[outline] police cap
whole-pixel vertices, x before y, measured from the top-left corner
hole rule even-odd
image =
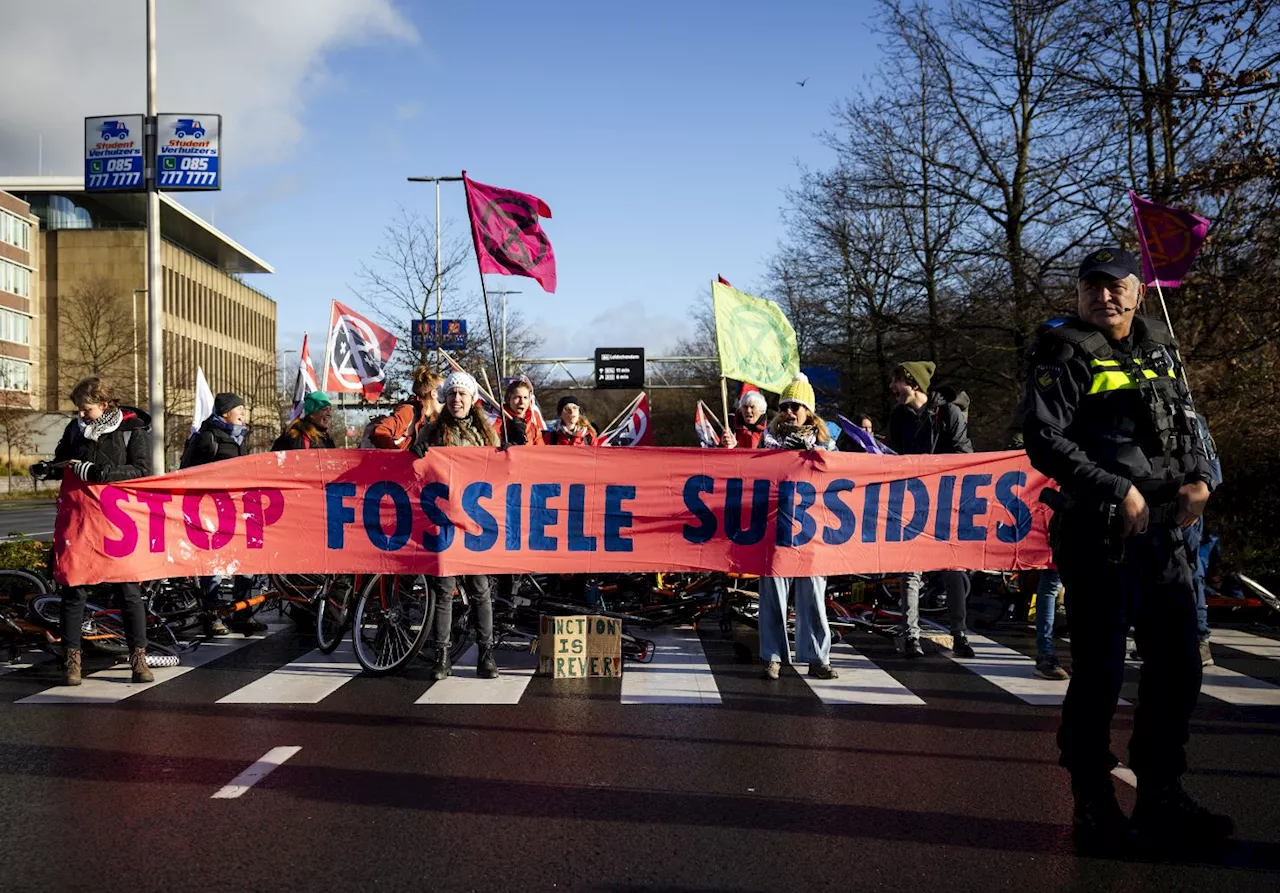
[[[1092,252],[1083,259],[1079,267],[1078,278],[1083,279],[1094,273],[1101,273],[1120,280],[1132,274],[1141,280],[1141,268],[1136,256],[1121,248],[1115,247],[1100,249]]]

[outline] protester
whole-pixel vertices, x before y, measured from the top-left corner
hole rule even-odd
[[[1157,318],[1140,315],[1145,293],[1140,262],[1121,248],[1106,248],[1086,255],[1077,271],[1077,315],[1041,327],[1024,396],[1024,435],[1030,463],[1059,484],[1050,531],[1055,560],[1065,584],[1071,623],[1072,673],[1058,733],[1061,765],[1070,771],[1076,834],[1083,844],[1110,847],[1126,846],[1133,831],[1148,845],[1180,848],[1212,845],[1234,834],[1232,819],[1211,812],[1190,798],[1179,781],[1187,769],[1186,746],[1203,673],[1198,645],[1195,596],[1183,532],[1200,518],[1210,497],[1213,475],[1206,446],[1185,420],[1193,417],[1190,397],[1179,373],[1181,365],[1173,335]],[[1132,624],[1143,658],[1128,764],[1137,777],[1137,802],[1131,821],[1117,803],[1111,773],[1119,761],[1111,749],[1111,726],[1125,674],[1126,631]]]
[[[1191,566],[1195,601],[1199,652],[1202,668],[1215,665],[1211,650],[1207,611],[1207,562],[1200,548],[1205,540],[1204,519],[1202,515],[1195,523],[1183,529]],[[1209,456],[1210,487],[1216,489],[1222,482],[1221,464],[1205,417],[1197,412],[1196,417],[1197,433]]]
[[[763,447],[767,428],[767,404],[763,394],[755,390],[744,392],[739,398],[736,409],[730,418],[730,432],[723,438],[722,445],[727,448],[735,448],[758,449]]]
[[[121,405],[109,383],[97,376],[83,379],[71,390],[70,400],[79,415],[67,425],[56,448],[52,463],[38,462],[29,469],[33,477],[46,480],[63,476],[63,462],[67,472],[91,484],[113,483],[149,476],[151,472],[150,416],[140,409]],[[119,599],[133,683],[145,683],[155,681],[146,661],[146,614],[141,588],[137,583],[121,583],[112,587]],[[63,589],[61,604],[61,625],[64,648],[64,685],[75,686],[82,684],[82,630],[88,590],[82,586]]]
[[[940,394],[929,395],[929,387],[937,366],[927,360],[900,363],[893,372],[891,390],[897,402],[890,415],[888,439],[890,448],[899,454],[938,454],[973,453],[973,448],[968,436],[966,415],[961,408]],[[971,583],[969,575],[962,571],[939,571],[939,575],[945,587],[953,655],[971,659],[975,654],[967,638],[966,609]],[[905,575],[902,606],[905,617],[904,657],[917,658],[924,654],[920,645],[919,606],[924,579],[922,572],[911,572]]]
[[[431,671],[432,679],[443,680],[452,674],[450,653],[454,591],[460,583],[464,586],[476,619],[478,651],[477,676],[487,679],[498,678],[499,670],[493,656],[493,611],[489,577],[482,575],[430,578],[427,582],[435,601],[433,640],[437,654]],[[479,388],[474,378],[464,371],[455,371],[449,375],[439,389],[443,410],[415,445],[414,451],[422,456],[429,447],[460,447],[499,446],[500,439],[487,420],[478,400]]]
[[[1057,569],[1048,568],[1041,571],[1036,593],[1036,632],[1037,654],[1033,671],[1037,677],[1054,681],[1064,681],[1068,679],[1068,675],[1057,659],[1054,638],[1058,596],[1061,589],[1061,575]]]
[[[778,680],[782,662],[790,663],[790,649],[786,629],[788,594],[794,585],[796,625],[796,660],[801,663],[808,662],[808,675],[821,679],[836,679],[839,675],[830,665],[831,632],[827,621],[825,596],[827,582],[825,577],[810,576],[793,578],[775,577],[761,578],[759,582],[759,622],[760,656],[765,665],[764,678]],[[814,391],[805,375],[801,374],[781,392],[778,412],[766,433],[764,448],[799,450],[831,450],[833,443],[825,422],[816,415]]]
[[[180,468],[186,469],[222,460],[240,457],[249,454],[247,440],[248,428],[244,425],[245,413],[244,402],[237,394],[227,392],[215,396],[212,414],[202,422],[198,431],[189,438],[180,461]],[[216,614],[221,602],[219,596],[223,579],[221,575],[199,577],[202,594],[202,623],[205,636],[220,636],[229,634],[228,628]],[[234,624],[246,636],[266,631],[267,627],[246,614]],[[251,577],[235,576],[233,584],[233,601],[239,601],[250,594],[253,581]]]
[[[332,417],[332,405],[326,394],[320,391],[315,391],[307,395],[303,402],[303,415],[288,426],[272,445],[272,451],[308,449],[333,449],[336,445],[328,433]]]
[[[584,414],[577,398],[567,395],[559,400],[557,408],[559,422],[556,428],[548,433],[546,443],[553,445],[589,446],[594,444],[598,435],[594,427]]]
[[[508,384],[504,396],[504,410],[503,415],[507,442],[512,445],[545,445],[542,429],[533,411],[533,391],[531,383],[524,379],[515,379]]]
[[[437,392],[444,377],[423,364],[415,369],[411,397],[398,404],[391,413],[376,423],[370,433],[370,440],[374,448],[388,450],[406,450],[413,445],[420,430],[434,421],[441,409]]]

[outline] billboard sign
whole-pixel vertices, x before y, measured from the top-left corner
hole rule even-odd
[[[645,348],[597,348],[595,352],[595,376],[597,389],[637,389],[644,387],[645,361]]]
[[[221,115],[177,114],[162,114],[157,116],[156,167],[159,189],[167,191],[196,191],[217,190],[221,188],[220,157]]]
[[[440,319],[440,327],[444,336],[437,342],[435,319],[413,319],[411,323],[411,348],[417,350],[442,348],[449,351],[464,350],[467,346],[467,321],[458,319]]]
[[[85,163],[84,167],[85,191],[90,192],[119,191],[141,191],[145,190],[144,175],[144,115],[115,115],[110,117],[85,117]]]

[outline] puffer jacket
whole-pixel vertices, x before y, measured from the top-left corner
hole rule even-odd
[[[598,434],[592,426],[588,425],[576,427],[571,433],[558,426],[546,434],[545,442],[550,445],[591,446],[595,444]]]
[[[535,422],[532,410],[527,410],[523,418],[518,418],[511,414],[510,410],[504,410],[503,415],[507,441],[513,445],[545,445],[542,428]]]
[[[93,483],[109,483],[149,476],[152,472],[151,463],[150,414],[133,407],[121,406],[122,420],[116,429],[100,434],[95,441],[86,436],[86,427],[77,419],[73,419],[67,426],[55,450],[53,462],[76,460],[93,463],[88,480]]]
[[[199,430],[189,441],[185,448],[180,464],[181,468],[195,467],[213,462],[247,455],[249,451],[247,443],[247,428],[240,442],[236,441],[231,424],[216,416],[211,416],[203,422]]]

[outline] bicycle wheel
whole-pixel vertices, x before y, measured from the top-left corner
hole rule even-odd
[[[28,598],[33,596],[46,595],[50,593],[50,586],[48,582],[36,574],[27,571],[12,569],[1,569],[0,574],[0,601],[6,601],[19,606]]]
[[[92,603],[86,603],[84,619],[81,628],[82,649],[117,655],[129,653],[123,625],[118,613]],[[48,595],[33,599],[29,606],[34,619],[51,628],[61,631],[61,614],[62,600],[60,596]]]
[[[316,636],[319,650],[325,654],[330,654],[338,647],[345,632],[352,620],[353,578],[349,576],[335,576],[327,578],[325,588],[317,595],[315,620]]]
[[[355,610],[352,635],[353,649],[362,668],[372,675],[386,675],[397,671],[407,665],[418,655],[431,633],[433,600],[423,577],[393,575],[375,575],[364,585]]]

